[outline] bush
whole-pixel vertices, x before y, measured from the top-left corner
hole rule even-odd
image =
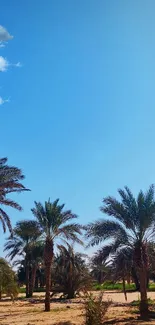
[[[6,295],[11,297],[12,300],[18,296],[18,288],[15,273],[11,268],[7,261],[3,258],[0,258],[0,299],[2,298],[2,294],[6,294]]]
[[[106,313],[111,302],[109,301],[102,301],[103,297],[103,293],[102,293],[96,298],[94,298],[92,294],[88,294],[84,305],[85,309],[85,325],[102,325],[104,321],[104,317]]]

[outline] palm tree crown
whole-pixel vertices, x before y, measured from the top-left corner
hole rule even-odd
[[[109,246],[115,249],[121,245],[127,245],[131,247],[136,244],[141,243],[146,243],[149,239],[149,241],[153,240],[155,233],[155,212],[154,189],[153,184],[146,193],[140,191],[136,200],[127,186],[124,190],[119,189],[118,191],[121,197],[121,202],[110,196],[104,199],[103,200],[103,206],[101,207],[101,211],[111,217],[111,219],[105,219],[89,224],[87,228],[87,238],[90,238],[90,245],[94,245],[98,244],[104,240],[111,238],[112,240],[112,245]]]
[[[24,178],[24,176],[19,168],[13,166],[9,166],[5,163],[7,163],[7,158],[1,158],[0,161],[0,206],[3,205],[7,206],[12,207],[18,210],[22,210],[22,207],[16,202],[8,198],[7,199],[7,195],[13,192],[18,192],[29,190],[25,188],[25,187],[21,182]],[[5,233],[6,231],[6,225],[11,233],[12,232],[12,228],[9,216],[8,215],[1,207],[0,209],[0,220],[2,224],[3,230]]]
[[[43,233],[45,233],[46,237],[52,239],[50,240],[54,240],[56,237],[60,237],[63,239],[75,241],[81,244],[82,242],[79,238],[78,235],[82,234],[81,233],[81,228],[79,224],[75,223],[67,223],[73,219],[77,218],[77,215],[72,213],[71,210],[64,211],[63,212],[65,204],[59,205],[59,199],[56,200],[52,203],[50,200],[46,201],[44,206],[39,202],[40,203],[35,202],[35,208],[32,209],[32,212],[37,219],[39,223]]]
[[[12,261],[17,255],[20,256],[24,256],[29,253],[30,255],[31,249],[36,240],[40,237],[41,233],[41,231],[38,222],[34,220],[23,220],[25,221],[21,221],[17,222],[15,227],[13,230],[13,235],[8,238],[6,243],[4,247],[4,251],[8,251],[7,257],[11,259]]]

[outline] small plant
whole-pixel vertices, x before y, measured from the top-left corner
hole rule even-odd
[[[92,295],[93,294],[88,294],[85,303],[85,325],[101,325],[103,324],[105,315],[111,302],[109,301],[103,301],[103,293],[101,293],[97,298]]]

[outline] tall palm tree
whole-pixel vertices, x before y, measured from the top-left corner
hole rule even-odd
[[[4,251],[9,251],[6,257],[11,259],[12,260],[17,256],[24,257],[26,276],[26,297],[29,297],[29,292],[30,280],[29,276],[30,272],[30,265],[31,261],[32,249],[38,238],[40,237],[41,233],[40,227],[37,221],[33,220],[24,220],[26,221],[21,221],[17,222],[15,227],[13,230],[13,237],[12,235],[8,238],[6,243],[4,247]]]
[[[139,278],[141,299],[140,306],[140,312],[142,317],[147,317],[148,313],[147,288],[148,259],[147,248],[147,243],[154,239],[155,231],[155,210],[154,187],[152,184],[146,193],[140,191],[136,199],[127,186],[124,190],[120,189],[118,191],[121,198],[121,202],[110,196],[102,200],[104,205],[100,208],[102,212],[108,215],[108,220],[107,218],[88,224],[86,237],[90,239],[89,245],[95,245],[108,239],[112,242],[107,246],[109,250],[109,254],[115,252],[124,247],[130,247],[133,251],[133,261]]]
[[[44,259],[46,278],[46,284],[45,307],[45,311],[50,311],[50,300],[51,278],[51,270],[54,253],[54,244],[56,239],[71,240],[81,244],[81,241],[78,235],[81,235],[81,228],[79,224],[75,223],[67,223],[78,217],[70,211],[70,210],[64,211],[64,204],[60,205],[58,199],[53,202],[49,200],[43,205],[39,202],[35,202],[35,206],[32,210],[32,212],[37,219],[39,223],[43,233],[45,234],[45,240]]]
[[[20,193],[20,192],[28,190],[25,187],[21,182],[24,178],[24,176],[19,168],[12,166],[7,165],[7,158],[1,158],[0,161],[0,206],[4,206],[3,205],[11,207],[16,209],[20,211],[22,208],[18,203],[8,198],[8,194],[15,192]],[[10,218],[6,212],[0,207],[0,220],[2,224],[3,230],[5,232],[6,232],[6,228],[7,226],[9,230],[12,234],[12,228]]]

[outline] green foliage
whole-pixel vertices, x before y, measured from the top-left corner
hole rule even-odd
[[[105,319],[105,315],[110,305],[110,301],[103,301],[103,293],[101,293],[97,298],[93,297],[93,295],[92,294],[88,294],[86,297],[85,304],[84,302],[85,314],[85,325],[100,325],[104,324]]]
[[[18,294],[18,288],[14,271],[13,271],[9,265],[4,258],[0,258],[0,291],[1,295],[4,294],[11,297],[13,300]]]
[[[94,290],[118,290],[122,291],[123,289],[123,284],[119,282],[120,283],[111,283],[110,281],[108,282],[109,281],[105,282],[102,284],[95,284],[93,287]],[[128,291],[132,290],[131,291],[136,289],[135,285],[134,283],[128,284],[126,282],[125,287],[127,291]]]

